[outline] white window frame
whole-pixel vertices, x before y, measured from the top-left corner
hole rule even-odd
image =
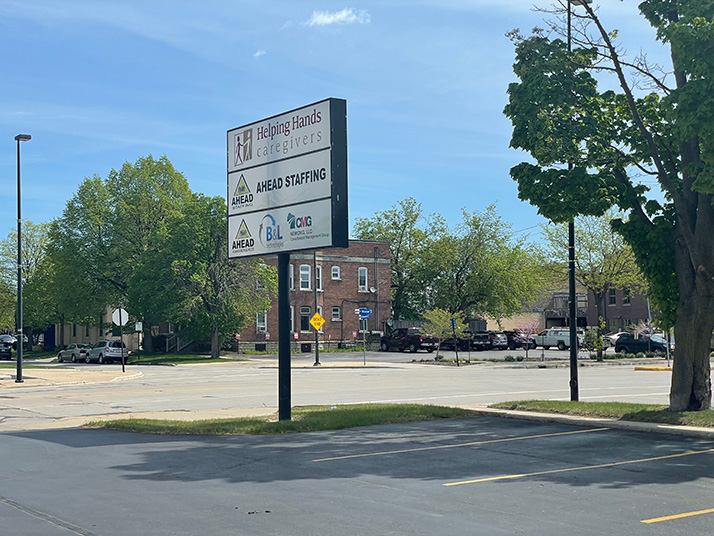
[[[305,333],[309,333],[310,331],[310,327],[309,320],[312,316],[312,308],[309,306],[301,306],[300,309],[300,332]],[[307,314],[308,322],[307,329],[303,330],[302,322],[303,314],[304,310],[307,310]]]
[[[358,292],[368,292],[368,267],[358,267]],[[364,284],[360,283],[363,276],[364,278]]]
[[[295,319],[294,312],[294,307],[292,304],[290,307],[290,329],[291,333],[295,333],[294,317]]]
[[[333,322],[340,322],[342,321],[341,310],[340,306],[333,306],[332,309],[332,317],[331,317]]]
[[[256,313],[256,333],[267,333],[267,311],[265,311]]]
[[[289,271],[288,275],[289,279],[289,288],[290,290],[294,290],[295,286],[294,285],[294,267],[292,263],[290,263],[289,266]]]
[[[315,283],[315,287],[317,291],[323,291],[323,282],[322,275],[323,271],[322,269],[322,265],[317,265],[316,268],[315,279],[316,279]]]
[[[334,280],[341,280],[341,270],[340,266],[332,266],[331,271],[331,279]]]
[[[308,291],[312,290],[312,286],[311,279],[312,273],[311,266],[307,264],[302,264],[299,269],[300,271],[300,290],[304,291]]]

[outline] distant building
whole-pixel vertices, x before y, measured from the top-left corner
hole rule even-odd
[[[319,332],[320,342],[334,345],[362,340],[363,336],[376,335],[384,330],[385,322],[391,315],[391,252],[389,243],[378,241],[350,240],[348,248],[333,248],[311,252],[291,253],[289,271],[291,340],[298,343],[302,349],[311,351],[315,340],[315,331],[310,322],[316,311],[325,321]],[[276,300],[270,309],[257,314],[254,320],[239,333],[241,347],[258,350],[275,348],[278,340],[278,313]],[[368,319],[360,321],[355,309],[369,308],[373,311]],[[277,257],[264,257],[265,263],[277,267]]]

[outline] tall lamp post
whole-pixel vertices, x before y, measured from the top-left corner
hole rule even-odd
[[[24,338],[23,330],[22,287],[22,266],[21,233],[21,183],[20,160],[20,142],[32,140],[30,134],[18,134],[15,138],[17,145],[17,293],[18,297],[17,306],[17,329],[19,337],[17,344],[17,369],[15,382],[20,383],[24,381],[22,377],[22,362]]]
[[[577,326],[577,303],[575,283],[575,242],[574,219],[568,223],[568,269],[569,291],[569,317],[570,339],[570,387],[571,401],[579,401],[578,373],[578,363],[577,359],[578,351]],[[567,43],[568,53],[572,52],[571,19],[572,5],[584,5],[592,3],[592,0],[567,0]],[[573,165],[569,161],[568,166],[568,171],[572,170]]]

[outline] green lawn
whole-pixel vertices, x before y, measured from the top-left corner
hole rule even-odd
[[[339,429],[384,424],[404,423],[429,420],[472,417],[478,415],[474,412],[463,409],[429,405],[407,404],[366,404],[360,405],[296,407],[292,409],[292,421],[278,421],[276,416],[188,421],[155,420],[147,419],[124,419],[87,423],[87,427],[156,434],[176,434],[223,435],[227,434],[252,435],[277,434]]]
[[[207,355],[187,354],[131,354],[128,359],[129,364],[153,365],[170,364],[184,364],[207,363],[224,363],[232,361],[248,361],[245,359],[214,359]]]
[[[647,404],[637,404],[614,402],[548,401],[530,400],[528,401],[517,401],[494,404],[489,407],[495,408],[528,411],[534,411],[581,416],[611,418],[620,420],[705,427],[714,427],[714,411],[686,412],[670,412],[666,406]]]

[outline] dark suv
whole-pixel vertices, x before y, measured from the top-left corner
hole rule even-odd
[[[513,350],[518,349],[516,348],[532,349],[536,346],[533,340],[518,330],[507,330],[503,332],[507,336],[507,341],[508,349]]]
[[[634,354],[641,352],[652,352],[657,356],[666,354],[667,350],[667,343],[665,339],[657,335],[646,336],[648,335],[640,335],[636,337],[633,334],[627,333],[620,336],[615,343],[615,351],[619,353]]]
[[[10,360],[12,352],[12,344],[6,340],[0,340],[0,358]]]

